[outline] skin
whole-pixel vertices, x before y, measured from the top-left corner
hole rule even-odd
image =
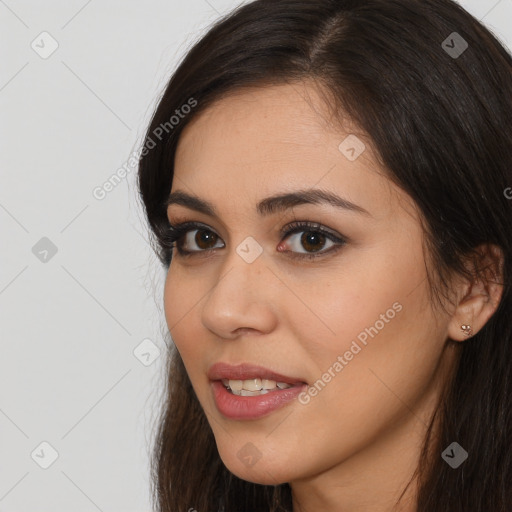
[[[414,511],[415,484],[410,486],[397,509],[392,507],[413,474],[427,428],[442,387],[453,371],[459,343],[466,339],[460,324],[471,324],[475,334],[495,311],[500,290],[454,280],[455,303],[445,313],[434,309],[429,299],[419,215],[411,198],[389,181],[371,149],[371,142],[346,119],[343,130],[328,123],[329,114],[315,86],[306,82],[246,90],[226,97],[194,119],[185,129],[178,144],[172,190],[191,193],[211,202],[218,212],[218,219],[173,203],[168,209],[169,222],[198,221],[219,236],[208,245],[197,245],[197,230],[189,232],[185,248],[195,250],[215,248],[208,256],[198,253],[187,258],[174,251],[165,285],[164,302],[167,323],[199,400],[212,428],[221,458],[229,470],[242,479],[268,485],[291,483],[295,511]],[[215,362],[258,364],[313,385],[348,349],[361,332],[375,324],[397,302],[403,307],[362,348],[306,405],[296,400],[260,419],[239,421],[227,419],[216,408],[207,377],[208,368]],[[368,215],[327,205],[300,205],[270,216],[259,216],[254,205],[262,199],[278,193],[315,188],[333,192],[368,210]],[[299,240],[304,231],[281,238],[278,229],[295,220],[317,222],[349,240],[339,251],[326,253],[333,243],[326,239],[314,245],[326,254],[310,261],[294,259],[285,250],[302,254],[315,251]],[[346,158],[337,147],[350,132],[366,143],[366,150],[354,162]],[[263,247],[263,253],[249,265],[235,250],[250,235]],[[261,453],[260,459],[249,468],[236,454],[249,441]]]

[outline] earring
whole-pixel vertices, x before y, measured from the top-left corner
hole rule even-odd
[[[472,330],[470,325],[461,325],[461,329],[465,335],[469,337],[470,336],[472,335]]]

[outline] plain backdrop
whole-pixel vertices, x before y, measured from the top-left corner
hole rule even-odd
[[[135,186],[136,167],[128,163],[131,155],[139,146],[152,111],[180,57],[214,20],[240,3],[232,0],[158,0],[140,1],[100,0],[44,1],[0,0],[0,232],[2,240],[0,262],[0,512],[150,512],[149,460],[164,376],[165,324],[162,307],[162,291],[165,274],[150,249]],[[467,0],[460,3],[483,22],[507,45],[512,44],[512,0]],[[124,176],[115,187],[103,186],[113,174]]]

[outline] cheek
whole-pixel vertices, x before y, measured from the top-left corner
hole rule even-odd
[[[180,282],[180,280],[176,278],[174,273],[169,268],[166,278],[164,289],[163,305],[167,325],[174,342],[174,337],[175,331],[179,324],[178,320],[184,316],[187,299],[188,295],[184,294],[184,289]],[[182,300],[178,299],[183,296]]]
[[[206,413],[213,409],[213,405],[209,401],[209,389],[205,375],[207,369],[205,355],[211,352],[211,347],[207,346],[206,337],[197,313],[208,290],[198,282],[183,274],[178,271],[170,270],[167,276],[164,289],[164,306],[166,321],[173,341],[180,355],[195,393]]]
[[[379,243],[379,248],[373,248],[355,257],[347,258],[347,264],[340,268],[340,272],[331,272],[330,285],[319,292],[315,298],[320,314],[329,328],[330,337],[318,338],[323,350],[330,352],[334,346],[338,354],[351,350],[354,341],[364,349],[372,344],[385,345],[392,351],[394,342],[406,337],[409,329],[422,321],[430,321],[431,314],[426,285],[425,265],[421,248],[421,240],[419,232],[416,239],[404,239],[398,236],[391,244]]]
[[[436,325],[434,315],[428,304],[428,290],[422,265],[413,257],[406,261],[391,256],[371,262],[357,262],[366,269],[352,267],[331,273],[330,281],[319,279],[324,285],[315,289],[302,280],[303,290],[315,290],[307,296],[308,311],[303,308],[289,309],[290,325],[294,326],[295,335],[312,364],[309,376],[315,389],[310,388],[310,406],[325,411],[317,427],[322,428],[321,422],[331,416],[332,425],[350,425],[349,431],[387,408],[389,413],[402,405],[396,396],[408,395],[412,400],[424,388],[433,374],[442,349],[442,326]],[[351,419],[346,414],[347,410],[351,410]]]
[[[318,272],[295,280],[293,290],[295,295],[289,298],[280,312],[282,318],[288,317],[287,323],[294,331],[294,337],[310,355],[311,359],[316,362],[317,371],[323,371],[336,361],[337,356],[347,354],[347,358],[353,358],[352,352],[364,351],[372,344],[387,345],[400,338],[399,334],[426,315],[424,290],[421,286],[412,294],[410,283],[421,282],[421,267],[404,263],[400,269],[384,262],[365,262],[361,260],[327,272],[324,275]]]
[[[188,361],[194,360],[194,356],[204,352],[200,344],[200,340],[205,338],[199,331],[200,325],[197,321],[197,316],[194,309],[200,307],[201,300],[205,297],[206,290],[195,284],[195,281],[182,275],[180,272],[170,269],[166,277],[163,302],[166,322],[172,338],[183,359],[188,371]]]

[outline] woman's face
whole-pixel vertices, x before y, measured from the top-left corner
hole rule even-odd
[[[296,84],[248,90],[222,100],[196,118],[182,133],[176,156],[171,194],[179,191],[209,203],[215,212],[200,211],[175,201],[167,207],[172,226],[185,221],[201,223],[181,238],[181,248],[194,253],[182,257],[175,248],[165,285],[165,313],[170,332],[213,431],[221,458],[229,470],[245,480],[266,484],[292,482],[334,473],[354,479],[371,467],[389,471],[412,467],[441,386],[453,360],[445,347],[449,318],[433,312],[429,301],[420,222],[412,200],[385,177],[367,140],[347,123],[344,131],[328,127],[327,113],[314,87]],[[208,374],[215,363],[255,365],[265,368],[239,372]],[[310,203],[300,199],[256,205],[270,197],[301,192],[309,193]],[[242,386],[254,390],[265,384],[269,392],[248,397],[234,394]],[[324,201],[311,195],[314,189],[340,197],[339,205]],[[275,390],[271,372],[281,375],[293,387]],[[296,222],[315,223],[288,234],[287,226]],[[231,376],[229,391],[218,379]]]

